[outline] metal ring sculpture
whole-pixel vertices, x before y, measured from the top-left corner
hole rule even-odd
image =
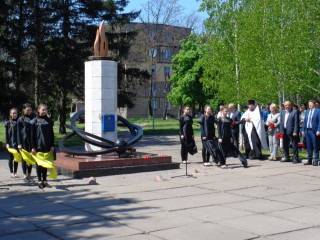
[[[115,142],[106,139],[84,131],[77,128],[76,125],[76,121],[78,117],[84,114],[84,110],[78,112],[72,117],[71,122],[71,126],[66,125],[67,129],[68,128],[74,131],[68,134],[59,141],[59,147],[60,151],[64,152],[71,155],[88,156],[99,155],[113,152],[117,152],[118,154],[123,153],[130,147],[139,141],[142,137],[143,131],[141,127],[137,125],[129,123],[126,119],[118,115],[118,121],[122,122],[117,124],[119,126],[124,126],[128,128],[132,137],[132,138],[127,141],[122,140]],[[76,135],[85,142],[105,149],[96,151],[87,151],[81,152],[75,151],[64,146],[65,141]]]

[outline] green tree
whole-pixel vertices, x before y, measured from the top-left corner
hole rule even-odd
[[[201,37],[191,33],[187,40],[182,40],[180,41],[182,49],[179,53],[173,57],[172,64],[173,75],[170,80],[172,84],[171,91],[168,95],[168,99],[174,106],[187,105],[192,106],[194,110],[197,103],[202,107],[207,101],[208,97],[206,93],[200,80],[203,75],[203,68],[200,61],[203,54],[204,48],[203,41]]]

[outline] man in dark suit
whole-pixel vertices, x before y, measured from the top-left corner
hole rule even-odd
[[[303,165],[309,165],[318,166],[319,156],[318,136],[320,136],[320,109],[315,108],[315,104],[316,102],[310,99],[309,104],[309,108],[306,112],[305,120],[302,128],[302,132],[303,136],[306,136],[307,147],[308,151],[308,162]],[[314,154],[315,156],[314,161],[312,164],[312,159],[313,151],[314,149]]]
[[[285,110],[283,110],[281,114],[280,131],[282,133],[283,137],[283,146],[285,157],[281,162],[290,162],[289,150],[290,144],[291,143],[293,151],[293,164],[298,163],[298,148],[299,136],[298,138],[299,130],[299,116],[298,111],[293,109],[290,101],[286,101],[284,104]]]
[[[230,103],[228,106],[229,110],[228,117],[230,117],[234,122],[234,124],[232,128],[232,135],[234,143],[234,144],[238,150],[239,148],[239,127],[241,119],[241,114],[237,109],[236,111],[235,107],[233,103]]]

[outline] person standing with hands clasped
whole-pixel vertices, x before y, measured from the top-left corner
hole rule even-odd
[[[212,114],[212,110],[210,106],[208,105],[206,105],[204,109],[204,115],[202,115],[199,122],[200,124],[201,135],[203,146],[202,152],[202,156],[204,164],[204,166],[211,166],[211,164],[209,161],[210,156],[210,152],[206,149],[205,143],[207,143],[206,141],[210,140],[214,140],[215,136],[215,130],[214,126],[215,120],[213,115]]]
[[[180,121],[180,131],[181,149],[181,153],[182,163],[185,164],[189,164],[188,157],[188,152],[192,152],[195,147],[193,128],[192,129],[193,120],[191,116],[189,115],[190,111],[190,110],[189,106],[185,106],[183,110],[184,114],[180,118],[179,123]]]
[[[286,157],[280,161],[283,162],[291,162],[289,154],[289,150],[290,144],[291,143],[293,151],[293,159],[292,163],[294,164],[298,163],[298,148],[299,136],[298,138],[299,132],[299,116],[298,111],[293,109],[290,101],[286,101],[284,104],[285,111],[284,109],[281,114],[280,131],[283,136],[283,148],[285,156]]]
[[[46,153],[50,152],[54,153],[54,136],[53,129],[54,123],[47,115],[47,106],[43,104],[40,104],[37,109],[37,117],[31,121],[31,130],[32,152],[33,156],[38,152],[42,152]],[[37,164],[36,166],[37,172],[38,182],[38,186],[41,190],[45,187],[52,188],[47,182],[47,168]]]
[[[278,112],[278,108],[273,102],[270,106],[270,110],[271,112],[268,116],[266,121],[266,125],[268,128],[268,137],[269,141],[270,155],[269,160],[271,161],[275,161],[277,160],[278,146],[278,140],[276,136],[276,132],[277,134],[279,130],[280,120],[280,115]]]
[[[306,138],[308,153],[308,162],[303,165],[309,165],[318,166],[319,159],[318,136],[320,136],[320,109],[315,108],[315,101],[311,100],[309,102],[309,110],[306,111],[305,120],[303,124],[302,131],[302,135],[307,137]],[[314,155],[315,155],[313,163],[312,164],[312,159],[313,151],[314,149]]]
[[[17,135],[17,123],[18,113],[16,108],[12,108],[9,112],[9,119],[5,124],[6,149],[12,148],[18,150]],[[14,157],[12,153],[8,152],[9,154],[9,167],[11,175],[11,179],[17,177],[17,174],[18,162],[14,161]]]

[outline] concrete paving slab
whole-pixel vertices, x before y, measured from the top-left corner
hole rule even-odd
[[[130,203],[126,204],[114,205],[107,206],[91,207],[86,208],[85,211],[105,218],[116,219],[114,220],[125,218],[131,218],[135,216],[148,213],[149,214],[153,212],[157,212],[162,211],[161,209],[157,208],[147,207],[140,204],[134,203]]]
[[[223,224],[225,226],[231,226],[236,229],[246,232],[258,235],[259,236],[266,236],[266,235],[282,233],[290,231],[304,229],[310,226],[290,221],[291,220],[286,220],[271,216],[267,216],[262,214],[256,214],[258,215],[253,215],[241,217],[225,220],[220,221],[220,224]]]
[[[282,211],[278,211],[270,213],[267,214],[270,215],[285,219],[291,220],[297,222],[303,223],[314,226],[319,226],[320,224],[320,209],[317,209],[309,207],[300,207],[298,208],[290,209]]]
[[[239,240],[252,239],[257,236],[257,235],[240,231],[230,227],[226,227],[221,225],[209,223],[200,223],[190,226],[185,226],[177,228],[173,228],[160,231],[156,232],[152,232],[152,235],[158,236],[163,239],[170,240],[182,239],[186,240],[203,239],[227,240],[232,240],[236,239]]]
[[[104,220],[102,217],[82,211],[74,209],[75,210],[70,210],[60,211],[48,213],[32,215],[24,216],[26,217],[21,217],[22,220],[29,222],[41,228],[47,228],[60,226],[64,226],[73,224],[91,222]]]
[[[0,236],[2,235],[6,235],[11,233],[27,231],[36,229],[36,227],[29,223],[21,220],[21,219],[13,217],[8,217],[10,218],[4,218],[0,219]],[[9,239],[8,237],[7,239]]]
[[[267,237],[273,240],[303,240],[301,239],[310,240],[319,240],[320,232],[320,228],[307,228],[309,229],[304,229],[297,231],[288,232],[288,233],[279,234]]]
[[[252,215],[255,214],[247,211],[228,208],[223,206],[208,206],[206,207],[200,207],[181,210],[175,211],[178,213],[182,215],[196,219],[200,221],[209,221],[215,223],[219,223],[220,220],[236,218],[236,217]]]
[[[137,235],[128,236],[117,238],[115,239],[120,240],[164,240],[161,238],[157,237],[150,234],[135,234]]]
[[[197,222],[195,219],[185,217],[175,212],[155,212],[151,214],[143,214],[130,218],[125,218],[117,219],[116,221],[122,224],[141,231],[148,233],[152,232],[157,231],[185,226],[191,226]]]
[[[312,205],[319,204],[320,200],[320,191],[298,191],[297,189],[297,192],[278,196],[265,197],[265,198],[270,200],[277,201],[281,202],[288,203],[298,204],[302,206],[308,206]]]
[[[30,231],[29,233],[27,229],[26,229],[19,233],[13,234],[8,235],[0,236],[0,240],[20,240],[24,239],[26,240],[30,239],[35,240],[58,240],[58,238],[56,238],[44,232],[40,231]]]
[[[165,201],[161,200],[157,200],[145,202],[140,203],[146,206],[159,208],[167,211],[178,210],[196,207],[200,207],[227,203],[245,201],[245,200],[249,200],[250,198],[242,196],[235,195],[227,193],[213,193],[211,194],[201,195],[201,197],[197,196],[181,197],[177,197],[169,199]]]
[[[74,208],[81,209],[94,206],[105,206],[121,204],[125,204],[128,203],[122,200],[121,200],[106,196],[102,196],[98,194],[92,194],[94,193],[87,194],[87,192],[83,191],[78,192],[62,193],[58,194],[46,195],[45,196],[46,199],[59,204]]]
[[[238,194],[244,196],[259,198],[262,198],[268,196],[273,196],[285,194],[290,193],[290,191],[281,189],[277,189],[272,187],[258,186],[254,187],[246,188],[245,189],[233,190],[227,191],[234,194]]]
[[[2,196],[0,200],[0,209],[9,213],[16,216],[20,216],[33,214],[38,213],[45,213],[50,212],[61,211],[70,209],[70,208],[64,205],[59,204],[55,204],[47,200],[42,198],[37,194],[32,195],[30,194],[21,194],[21,196],[15,196],[11,197],[9,192],[5,197]]]
[[[227,203],[223,205],[223,206],[236,209],[240,209],[255,213],[265,213],[282,210],[295,208],[300,206],[299,205],[280,202],[262,199],[253,199],[251,200],[233,203]]]
[[[142,234],[142,232],[120,224],[116,223],[112,221],[97,221],[99,222],[86,223],[70,225],[71,226],[56,228],[58,227],[46,229],[49,233],[62,239],[86,240],[90,239],[101,240],[110,239],[118,237],[122,237],[129,236],[137,234]]]
[[[204,189],[203,189],[196,187],[177,187],[179,188],[174,188],[161,190],[157,191],[157,193],[165,195],[176,197],[192,196],[197,195],[208,194],[213,192],[215,191]]]

